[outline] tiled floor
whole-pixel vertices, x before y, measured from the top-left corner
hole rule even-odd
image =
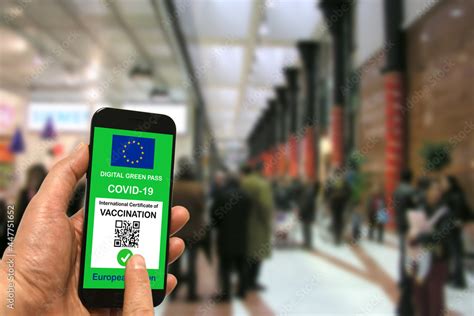
[[[314,243],[316,250],[311,252],[295,249],[287,249],[275,250],[270,260],[265,262],[261,276],[261,282],[267,286],[266,291],[249,294],[245,301],[233,300],[231,304],[220,304],[211,298],[216,291],[216,262],[209,266],[202,255],[199,260],[199,292],[202,298],[199,303],[187,304],[178,299],[173,302],[166,301],[155,310],[157,315],[394,315],[394,304],[399,296],[396,284],[398,255],[395,236],[388,235],[384,244],[379,244],[364,239],[357,245],[346,244],[335,248],[321,227],[314,227]],[[447,296],[449,315],[474,315],[474,276],[469,276],[470,290],[462,291],[447,288]],[[301,241],[296,237],[296,243]]]

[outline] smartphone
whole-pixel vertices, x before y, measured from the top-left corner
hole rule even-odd
[[[154,306],[159,305],[165,297],[167,266],[168,242],[176,129],[175,124],[169,116],[110,108],[102,108],[93,115],[90,134],[90,161],[87,173],[87,183],[79,285],[79,296],[84,305],[89,308],[122,308],[123,302],[125,281],[124,277],[126,264],[134,254],[140,254],[145,258],[152,292]]]

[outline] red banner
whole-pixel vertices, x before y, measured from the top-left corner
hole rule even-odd
[[[277,163],[277,167],[278,175],[283,177],[286,173],[287,165],[287,148],[286,143],[284,143],[279,145],[278,149],[275,154],[276,159]]]
[[[268,155],[268,157],[266,161],[268,173],[268,175],[266,176],[270,177],[274,176],[276,167],[275,165],[274,156],[275,149],[273,148],[272,148],[267,151]]]
[[[344,162],[344,140],[343,133],[344,121],[343,123],[344,113],[343,108],[337,105],[332,107],[332,112],[331,114],[332,118],[331,123],[332,129],[331,133],[332,143],[332,165],[335,167],[342,167]]]
[[[309,180],[313,180],[317,179],[317,173],[316,152],[316,145],[317,147],[314,131],[314,127],[306,127],[305,133],[304,146],[304,159],[305,175]]]
[[[293,177],[298,177],[299,175],[299,149],[298,140],[296,136],[295,135],[291,135],[289,139],[288,147],[289,167],[289,175]]]
[[[273,162],[272,159],[273,159],[272,154],[272,150],[267,150],[267,151],[261,154],[261,160],[263,164],[263,170],[264,176],[269,177],[271,177],[273,172],[272,167]]]
[[[403,93],[403,83],[401,75],[398,71],[385,74],[385,98],[386,104],[385,108],[386,122],[386,136],[385,159],[385,187],[386,201],[391,219],[390,226],[394,227],[394,220],[393,201],[392,196],[399,182],[401,173],[403,166],[403,157],[405,148],[404,139],[404,127],[403,102],[404,98]]]

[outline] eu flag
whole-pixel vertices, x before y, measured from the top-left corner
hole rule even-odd
[[[155,139],[151,138],[136,137],[117,135],[113,135],[112,139],[112,143],[111,166],[115,166],[136,168],[153,169],[154,165],[154,155]]]

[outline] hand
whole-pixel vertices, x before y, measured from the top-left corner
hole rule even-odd
[[[4,315],[8,313],[26,315],[39,314],[78,315],[89,315],[89,311],[83,306],[78,296],[78,285],[84,210],[80,211],[70,218],[65,215],[69,200],[77,183],[85,174],[88,164],[88,146],[81,144],[72,154],[55,165],[44,181],[39,191],[27,207],[16,235],[12,255],[7,248],[0,266],[0,314]],[[143,257],[135,255],[130,259],[126,269],[125,282],[124,314],[129,315],[138,314],[153,314],[153,308],[150,287]],[[188,211],[182,207],[174,207],[171,212],[171,224],[170,231],[172,235],[183,227],[190,217]],[[15,279],[13,310],[7,308],[7,273],[9,266],[8,259],[13,259]],[[169,237],[169,264],[177,259],[184,250],[184,242],[176,237]],[[178,282],[173,275],[167,274],[167,295],[173,290]],[[110,314],[111,310],[90,311],[92,312]]]

